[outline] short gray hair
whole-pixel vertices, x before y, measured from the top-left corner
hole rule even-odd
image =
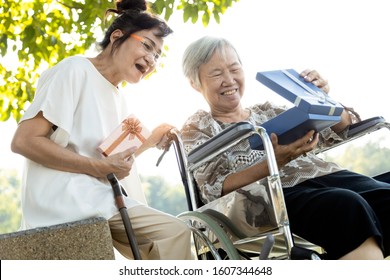
[[[197,86],[201,85],[199,77],[199,72],[200,66],[208,62],[216,51],[220,51],[223,55],[226,47],[229,47],[235,51],[241,64],[241,61],[237,52],[233,45],[227,40],[223,38],[213,37],[209,36],[205,36],[191,43],[186,49],[183,55],[182,62],[182,67],[183,73],[186,78],[191,81]]]

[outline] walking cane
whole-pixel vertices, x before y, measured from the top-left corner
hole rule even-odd
[[[122,190],[122,188],[118,180],[114,174],[112,173],[111,173],[107,175],[107,179],[108,179],[112,187],[114,194],[115,201],[118,209],[121,215],[129,242],[135,260],[141,260],[141,257],[137,242],[135,236],[128,214],[127,209],[125,205]]]

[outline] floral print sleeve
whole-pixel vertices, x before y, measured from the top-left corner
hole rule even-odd
[[[205,163],[205,164],[194,171],[194,177],[200,192],[202,201],[205,203],[211,202],[217,198],[221,197],[223,183],[226,177],[230,172],[227,154],[223,153],[215,158],[212,162]],[[205,142],[215,135],[222,131],[223,129],[215,120],[211,118],[210,114],[204,111],[200,110],[188,119],[181,131],[185,149],[187,154],[197,147]]]

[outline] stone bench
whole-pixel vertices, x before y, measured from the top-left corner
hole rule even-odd
[[[93,218],[84,220],[45,227],[38,228],[10,233],[0,235],[0,259],[3,260],[111,260],[115,258],[111,235],[107,220],[103,218]]]

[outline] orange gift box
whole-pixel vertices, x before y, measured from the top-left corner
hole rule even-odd
[[[151,134],[149,130],[138,120],[135,115],[132,114],[125,119],[124,119],[118,127],[99,145],[98,149],[104,156],[108,156],[112,154],[118,153],[135,146],[138,148]]]

